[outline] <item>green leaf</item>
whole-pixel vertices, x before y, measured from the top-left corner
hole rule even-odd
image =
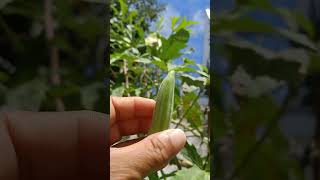
[[[173,41],[178,41],[186,43],[188,42],[190,35],[190,34],[186,29],[182,29],[176,32],[176,33],[171,36],[170,35],[170,40]]]
[[[190,35],[188,31],[183,29],[172,35],[167,39],[161,37],[162,43],[160,58],[167,62],[167,61],[171,61],[181,56],[181,55],[180,51],[185,48],[187,47],[187,43],[189,39]]]
[[[143,89],[141,88],[136,88],[135,90],[134,88],[135,94],[135,96],[140,96]]]
[[[207,66],[201,65],[202,64],[197,64],[198,68],[202,71],[206,73],[208,73],[208,69]]]
[[[180,23],[174,30],[174,32],[178,32],[183,29],[184,29],[188,28],[186,27],[193,24],[196,23],[192,21],[188,21],[186,17],[183,17],[183,18]]]
[[[156,66],[165,71],[169,70],[168,69],[167,64],[163,61],[161,59],[157,58],[154,57],[154,61],[153,59],[152,64],[156,65]]]
[[[175,17],[171,17],[171,22],[172,20],[171,27],[172,33],[175,29],[176,23],[177,23],[180,18],[181,17],[179,17],[173,16]]]
[[[269,76],[274,79],[279,80],[284,80],[291,84],[299,83],[297,80],[301,78],[301,75],[297,73],[301,65],[300,63],[292,61],[284,60],[280,55],[279,57],[276,53],[274,57],[272,52],[270,55],[263,50],[251,49],[246,49],[245,47],[237,46],[236,47],[230,46],[226,46],[226,52],[222,54],[228,58],[231,65],[230,67],[230,71],[233,72],[239,67],[237,66],[242,66],[252,77],[259,76]],[[276,58],[270,60],[264,57],[265,54],[268,58],[270,56]],[[272,71],[269,70],[272,69]],[[271,51],[266,51],[269,52]]]
[[[160,29],[161,31],[163,27],[162,24],[163,26],[164,17],[162,16],[161,15],[160,19],[156,24],[156,28],[159,33]]]
[[[187,24],[187,20],[186,17],[183,17],[183,18],[180,23],[175,29],[174,27],[174,32],[177,32],[181,29],[185,28]]]
[[[146,58],[139,58],[134,61],[137,62],[147,64],[151,63],[151,60],[150,60]]]
[[[94,110],[94,106],[97,101],[99,97],[99,89],[103,89],[103,87],[104,87],[102,83],[98,83],[96,82],[89,85],[83,87],[82,86],[80,90],[81,96],[81,101],[84,108],[88,110]]]
[[[8,91],[7,96],[7,106],[10,108],[28,111],[39,111],[41,103],[44,99],[45,99],[48,88],[46,82],[41,79],[33,79],[35,80],[28,81],[15,88]]]
[[[297,12],[292,15],[296,18],[295,19],[299,26],[300,27],[306,31],[304,32],[307,32],[308,33],[310,37],[314,37],[316,33],[315,30],[315,28],[313,23],[310,19],[309,20],[307,16],[305,16],[299,12]]]
[[[207,78],[203,77],[194,77],[188,74],[184,74],[186,73],[182,74],[181,75],[180,77],[182,81],[187,83],[189,85],[193,85],[198,87],[202,87],[207,84],[208,80]]]
[[[188,169],[186,168],[184,168],[176,173],[176,175],[171,177],[172,180],[210,180],[210,173],[202,170],[197,167],[198,166],[194,166]]]
[[[177,72],[197,72],[194,68],[183,66],[176,66],[178,67],[174,67],[173,70],[175,70]]]
[[[199,24],[198,22],[194,21],[188,21],[187,23],[187,27],[194,25]]]
[[[128,43],[131,43],[131,40],[127,37],[123,37],[123,40]]]
[[[154,172],[152,173],[148,176],[149,180],[159,180],[160,178],[158,176],[157,172]]]
[[[183,97],[182,97],[184,113],[185,113],[185,117],[192,127],[198,129],[198,130],[203,128],[204,117],[204,113],[201,111],[201,107],[198,103],[198,99],[196,92],[185,92]]]
[[[301,33],[299,33],[284,29],[278,29],[277,32],[281,35],[290,40],[294,42],[304,46],[316,51],[320,51],[319,50],[315,44],[305,35]]]
[[[186,159],[192,162],[192,163],[196,165],[201,169],[203,168],[203,162],[201,157],[197,151],[194,145],[187,142],[184,149],[183,148],[182,153]]]
[[[278,14],[284,18],[285,22],[289,25],[289,29],[291,29],[295,31],[299,31],[300,29],[298,28],[300,28],[306,32],[309,36],[313,38],[315,35],[315,28],[311,20],[300,12],[296,11],[293,11],[286,8],[276,8],[276,9],[272,11]]]
[[[122,16],[125,17],[125,15],[126,15],[128,11],[128,7],[124,1],[123,0],[119,0],[121,11]]]
[[[134,20],[134,18],[136,18],[138,14],[139,13],[135,10],[134,10],[130,12],[128,18],[130,24],[132,24]]]
[[[123,87],[125,86],[120,85],[122,86],[119,86],[115,88],[114,87],[111,91],[111,96],[113,96],[122,97],[124,93],[125,88]]]
[[[195,61],[188,58],[183,58],[184,63],[187,65],[196,65]]]
[[[118,53],[113,53],[112,55],[111,53],[110,59],[110,63],[111,65],[115,63],[116,61],[121,60],[122,56],[122,54]]]
[[[197,70],[196,72],[201,75],[205,77],[205,78],[209,78],[211,76],[207,73],[202,71]]]

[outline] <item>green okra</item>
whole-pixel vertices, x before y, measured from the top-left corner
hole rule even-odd
[[[165,130],[169,128],[169,126],[172,116],[172,114],[174,106],[174,102],[175,78],[175,73],[174,71],[170,71],[166,77],[165,77],[160,86],[156,99],[156,103],[155,108],[153,114],[152,124],[150,129],[149,134],[151,134]]]

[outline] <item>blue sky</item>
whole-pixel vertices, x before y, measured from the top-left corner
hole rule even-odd
[[[204,48],[204,41],[203,43],[205,28],[205,24],[208,20],[205,13],[205,9],[210,7],[210,0],[159,0],[159,2],[167,4],[166,10],[161,14],[164,18],[164,27],[161,33],[165,35],[169,35],[171,24],[170,17],[174,16],[178,16],[182,17],[185,16],[189,20],[197,21],[199,24],[195,25],[191,28],[193,32],[191,35],[189,42],[189,47],[193,47],[196,51],[188,57],[194,60],[198,63],[202,63],[203,54]]]

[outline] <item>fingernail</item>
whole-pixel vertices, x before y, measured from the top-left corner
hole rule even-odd
[[[169,138],[172,143],[173,146],[177,149],[182,149],[184,146],[186,142],[186,136],[184,132],[180,129],[172,129],[168,134]]]

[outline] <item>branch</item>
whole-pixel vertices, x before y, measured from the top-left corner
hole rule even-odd
[[[191,104],[182,116],[179,121],[176,125],[175,128],[177,128],[182,122],[185,117],[189,112],[194,105],[196,103],[200,96],[202,92],[202,90],[200,90],[197,96],[192,102]]]
[[[61,81],[59,73],[60,68],[59,63],[59,54],[58,49],[54,45],[50,44],[54,38],[54,29],[53,25],[52,8],[52,0],[45,0],[44,4],[45,14],[45,23],[46,37],[49,45],[50,51],[50,57],[51,77],[51,83],[55,86],[59,86],[61,83]],[[56,110],[59,111],[64,111],[65,107],[61,97],[56,97],[55,100],[56,106]]]
[[[125,87],[127,91],[127,95],[130,96],[129,87],[129,80],[128,69],[128,65],[127,60],[124,60],[124,67],[123,67],[125,79]]]

